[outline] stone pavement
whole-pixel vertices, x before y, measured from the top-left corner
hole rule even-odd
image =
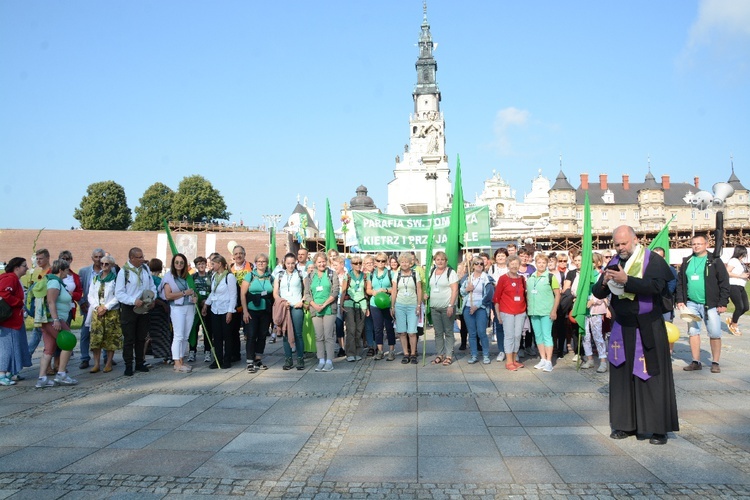
[[[520,372],[509,372],[496,360],[494,345],[491,365],[468,365],[465,350],[451,367],[429,365],[407,365],[370,358],[350,364],[339,358],[332,373],[315,373],[313,369],[284,371],[281,343],[267,345],[267,371],[249,375],[239,363],[229,370],[211,370],[200,360],[192,374],[180,375],[164,364],[147,373],[123,378],[121,363],[111,374],[90,374],[72,362],[71,375],[80,379],[78,387],[33,388],[37,366],[23,372],[28,379],[12,387],[0,387],[0,498],[153,498],[245,495],[255,498],[487,498],[750,497],[750,338],[725,335],[721,374],[682,371],[690,357],[685,336],[676,345],[674,369],[681,429],[665,446],[650,445],[646,439],[611,440],[608,436],[607,374],[576,370],[570,358],[560,360],[551,374],[534,370],[531,359]],[[750,334],[750,319],[739,325]]]

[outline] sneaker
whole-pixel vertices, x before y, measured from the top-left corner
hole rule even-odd
[[[57,383],[63,385],[77,385],[78,381],[77,380],[70,377],[67,373],[63,374],[58,373],[55,377],[54,379],[54,383]]]
[[[204,362],[209,362],[209,363],[213,361],[213,359],[212,355],[210,351],[207,351],[204,355]]]
[[[490,356],[484,356],[483,359],[483,364],[487,365],[491,363],[491,361]]]
[[[578,354],[577,354],[573,356],[571,360],[572,362],[576,363],[578,362],[580,358]]]
[[[500,362],[505,360],[505,354],[504,352],[500,352],[497,357],[496,360],[496,361]]]
[[[601,361],[599,366],[596,371],[598,372],[596,373],[604,373],[608,371],[608,361],[604,360],[602,361]]]
[[[519,348],[517,355],[519,357],[517,358],[526,357],[526,353],[524,349],[523,348]]]
[[[187,359],[188,362],[195,362],[196,358],[196,357],[195,353],[191,351]]]
[[[721,371],[719,364],[720,363],[714,362],[713,361],[710,369],[711,373],[720,373]]]
[[[297,367],[296,367],[298,371],[301,371],[305,369],[305,363],[303,358],[298,358]]]
[[[549,372],[553,371],[553,366],[551,361],[546,361],[545,359],[545,365],[540,369],[545,372]]]
[[[11,386],[16,384],[15,380],[14,382],[7,374],[1,377],[0,378],[0,386]]]
[[[384,358],[384,354],[383,351],[378,350],[374,357],[375,360],[381,360]]]
[[[45,378],[39,378],[35,386],[37,388],[53,387],[56,385],[54,380],[53,379]]]
[[[473,356],[468,360],[468,364],[474,364],[478,362],[478,360],[477,356]]]
[[[580,368],[583,369],[588,369],[593,368],[594,364],[593,360],[589,359],[581,364]]]
[[[325,363],[324,367],[322,369],[323,372],[329,372],[333,371],[334,368],[331,360],[327,360]]]
[[[315,369],[315,372],[322,372],[324,367],[325,367],[325,361],[324,359],[320,359],[318,364]]]
[[[274,332],[271,336],[270,343],[276,343],[277,337],[277,336]]]
[[[355,361],[355,357],[353,356],[347,356],[346,359],[347,362],[353,362]]]
[[[684,371],[695,371],[702,370],[702,366],[700,362],[694,360],[688,365],[684,367],[683,368]]]
[[[390,350],[386,359],[388,361],[394,361],[395,359],[395,352],[394,350]]]
[[[533,367],[536,369],[542,369],[546,364],[546,360],[542,359]]]
[[[344,349],[340,347],[336,357],[342,357],[346,356],[346,353]]]
[[[359,361],[363,359],[362,356],[357,355],[356,357],[355,355],[355,361]]]

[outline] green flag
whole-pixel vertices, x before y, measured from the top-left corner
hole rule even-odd
[[[326,224],[325,239],[325,243],[326,253],[332,249],[337,251],[337,244],[331,215],[330,206],[328,198],[326,200]]]
[[[269,262],[268,267],[270,271],[274,270],[276,266],[277,253],[276,244],[276,237],[275,228],[271,227],[269,230],[270,235],[269,250]]]
[[[671,218],[654,238],[651,242],[648,247],[651,251],[658,247],[663,248],[665,253],[664,257],[667,263],[669,263],[670,249],[669,227],[672,221],[675,219],[676,215],[673,215]]]
[[[460,157],[457,154],[457,163],[450,217],[450,223],[448,235],[446,242],[446,252],[448,259],[448,265],[457,270],[458,263],[461,261],[461,252],[465,243],[464,236],[467,230],[461,175]]]
[[[429,278],[433,262],[434,225],[434,214],[431,215],[430,224],[426,246],[425,269],[425,274],[426,278],[424,288],[424,293],[429,295],[430,289]],[[431,320],[429,304],[429,299],[425,303],[425,316],[427,321],[431,323]]]
[[[583,216],[584,224],[583,238],[582,240],[581,267],[578,272],[578,284],[575,303],[572,312],[573,317],[575,318],[579,328],[579,341],[585,331],[585,319],[588,311],[587,304],[592,286],[595,281],[592,254],[593,254],[592,239],[591,217],[588,190],[585,194],[584,212]]]

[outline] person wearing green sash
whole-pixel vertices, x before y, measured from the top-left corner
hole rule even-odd
[[[315,372],[329,372],[333,370],[332,360],[335,358],[337,350],[336,334],[335,329],[336,325],[337,301],[339,294],[339,281],[328,267],[328,260],[325,253],[320,252],[316,254],[314,259],[315,269],[305,277],[305,299],[312,315],[312,319],[316,335],[316,346],[319,363],[315,368]]]
[[[360,353],[362,351],[365,323],[365,319],[369,314],[368,301],[366,297],[367,277],[362,268],[362,258],[356,255],[351,258],[352,269],[348,274],[342,293],[344,297],[344,316],[346,327],[345,339],[346,361],[351,362],[362,360]]]

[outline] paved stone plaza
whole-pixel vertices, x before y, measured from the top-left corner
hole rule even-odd
[[[368,359],[354,363],[338,360],[332,373],[315,373],[313,369],[284,371],[281,343],[267,345],[267,371],[249,375],[239,363],[230,370],[211,370],[200,360],[192,374],[179,376],[167,365],[155,366],[150,373],[122,377],[122,362],[111,374],[90,374],[72,361],[71,375],[80,379],[79,386],[34,389],[37,366],[23,371],[28,380],[0,390],[0,498],[152,498],[244,495],[257,498],[473,498],[750,497],[750,335],[736,337],[724,336],[721,374],[682,371],[690,355],[685,336],[677,343],[674,364],[681,432],[671,435],[667,446],[655,446],[634,437],[619,442],[609,438],[607,389],[608,375],[589,370],[577,371],[569,356],[559,362],[550,374],[532,369],[534,361],[518,372],[508,372],[493,356],[491,365],[468,365],[465,350],[452,366],[414,365]],[[703,362],[708,360],[707,341],[704,336]],[[750,319],[739,324],[750,334]],[[428,353],[434,347],[428,331]]]

